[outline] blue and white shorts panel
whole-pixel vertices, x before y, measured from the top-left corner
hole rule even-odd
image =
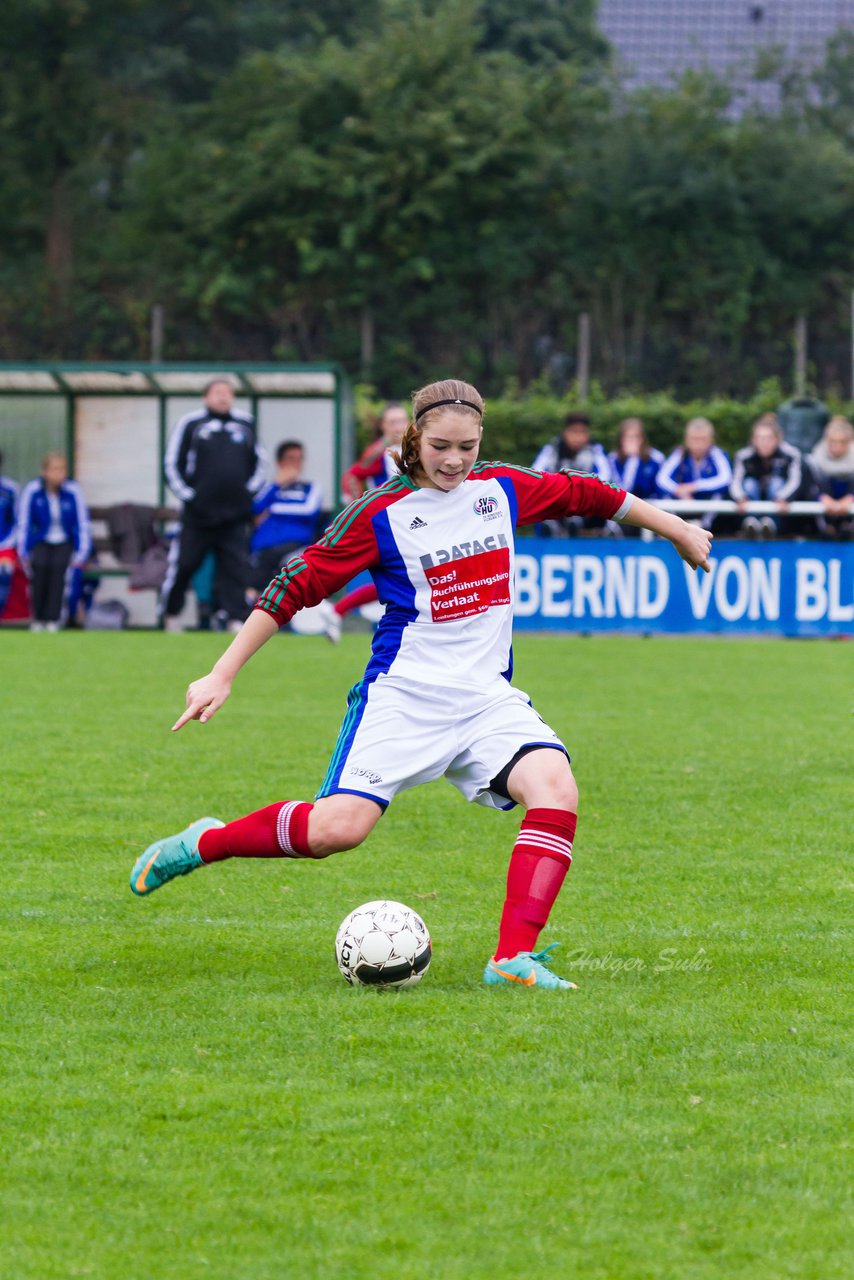
[[[381,675],[375,682],[351,690],[348,709],[330,765],[317,797],[341,793],[360,794],[386,807],[398,792],[445,776],[469,801],[500,809],[513,808],[513,801],[490,790],[490,783],[522,747],[537,745],[566,750],[556,733],[537,714],[526,695],[499,678],[485,691],[442,691],[433,686],[400,683]]]

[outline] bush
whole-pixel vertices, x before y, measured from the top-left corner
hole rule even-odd
[[[720,395],[679,403],[669,391],[627,393],[608,399],[596,384],[585,401],[570,392],[563,395],[535,387],[522,391],[511,385],[502,396],[488,399],[481,457],[530,465],[543,443],[558,433],[569,409],[580,409],[591,416],[593,437],[610,449],[615,445],[619,422],[626,417],[639,417],[644,421],[650,441],[666,454],[681,442],[686,422],[696,416],[706,417],[714,424],[718,443],[731,455],[748,441],[752,424],[760,414],[776,409],[787,397],[778,379],[771,379],[760,384],[750,401],[735,401]],[[375,420],[384,402],[369,386],[357,388],[356,403],[361,448],[374,438]],[[835,412],[846,412],[846,405],[828,400],[828,407]]]

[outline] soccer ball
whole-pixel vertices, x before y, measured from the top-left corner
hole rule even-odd
[[[342,922],[336,936],[336,957],[339,968],[346,981],[352,985],[412,986],[419,982],[429,967],[432,952],[429,933],[422,919],[415,911],[396,901],[378,900],[366,903],[352,911]]]

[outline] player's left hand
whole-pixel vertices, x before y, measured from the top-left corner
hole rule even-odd
[[[177,731],[188,721],[196,719],[205,724],[225,702],[231,691],[231,682],[215,672],[212,672],[190,684],[187,693],[187,708],[172,727],[173,732]]]
[[[672,541],[682,559],[686,561],[693,569],[703,569],[706,573],[710,571],[709,555],[713,536],[711,532],[697,525],[681,521],[682,527]]]

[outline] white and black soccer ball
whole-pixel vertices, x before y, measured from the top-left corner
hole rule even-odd
[[[427,971],[431,960],[431,939],[425,923],[415,911],[396,901],[376,900],[364,904],[353,911],[342,921],[336,936],[336,959],[342,975],[352,985],[405,987],[417,984]]]

